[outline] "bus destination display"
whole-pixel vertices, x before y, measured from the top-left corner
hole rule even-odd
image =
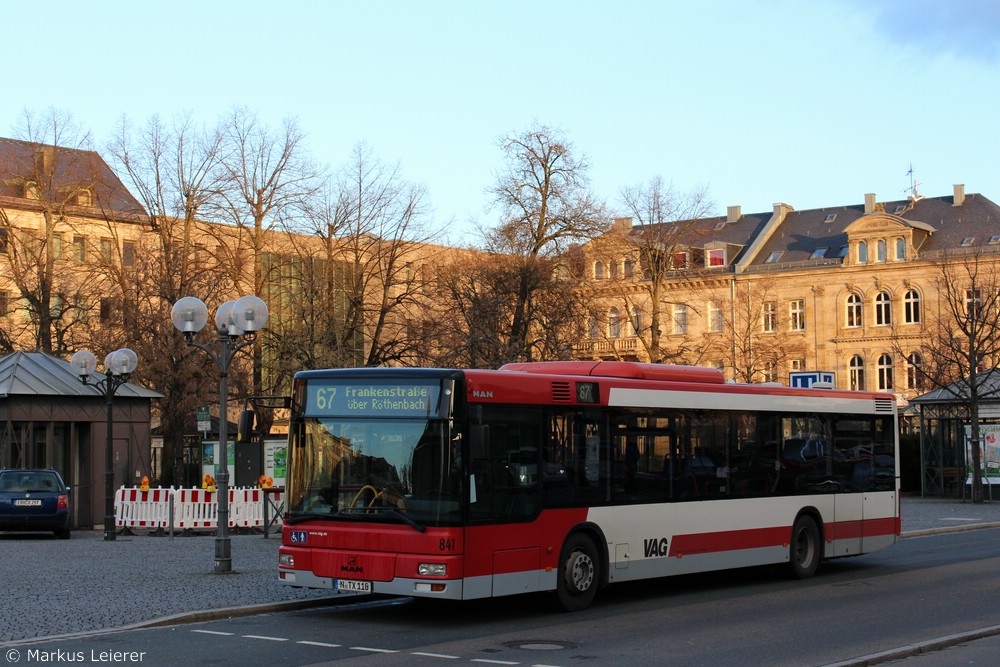
[[[308,383],[306,413],[310,416],[332,416],[347,417],[351,416],[416,417],[424,418],[437,416],[440,386],[438,381],[385,381],[317,380]]]

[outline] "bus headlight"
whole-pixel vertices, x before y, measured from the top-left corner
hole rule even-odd
[[[287,567],[291,568],[295,566],[294,557],[292,554],[283,553],[279,553],[279,557],[278,559],[280,567]]]
[[[422,563],[418,565],[418,574],[422,576],[433,576],[442,577],[447,575],[447,565],[439,563]]]

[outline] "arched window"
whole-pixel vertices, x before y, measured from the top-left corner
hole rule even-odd
[[[865,386],[864,369],[864,361],[860,355],[854,355],[849,362],[849,371],[850,389],[855,390],[864,390]]]
[[[597,280],[605,280],[605,267],[602,261],[596,261],[594,264],[594,278]]]
[[[599,329],[598,318],[595,316],[591,316],[588,321],[588,326],[587,330],[589,338],[593,339],[597,339],[599,336]]]
[[[618,261],[613,261],[609,263],[609,276],[611,280],[618,280]]]
[[[887,248],[885,240],[879,240],[877,243],[877,261],[881,263],[885,262],[887,258]]]
[[[904,296],[904,322],[907,324],[915,324],[919,323],[921,319],[920,308],[920,295],[915,289],[909,289]]]
[[[891,355],[887,353],[883,353],[878,360],[877,372],[878,376],[878,389],[881,391],[891,391],[893,388],[893,363]]]
[[[609,338],[621,338],[621,318],[619,310],[615,307],[612,307],[608,314],[609,332]]]
[[[891,298],[889,294],[883,291],[878,293],[875,299],[875,321],[876,325],[886,326],[891,325]]]
[[[638,336],[641,334],[644,325],[643,320],[643,312],[639,307],[635,306],[631,309],[631,318],[632,336]]]
[[[902,238],[898,238],[896,241],[896,260],[906,260],[905,240]]]
[[[868,258],[867,243],[863,241],[858,243],[858,263],[862,264],[866,264],[868,262]]]
[[[863,319],[862,300],[861,296],[856,293],[852,293],[847,297],[846,322],[846,326],[850,328],[856,328],[863,326]]]
[[[922,391],[924,386],[922,374],[921,375],[922,360],[919,353],[913,352],[907,357],[907,385],[908,389]]]
[[[632,279],[634,272],[634,261],[631,259],[626,259],[624,262],[624,277],[627,279]]]

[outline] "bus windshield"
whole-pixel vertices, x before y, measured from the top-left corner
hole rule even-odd
[[[421,531],[425,525],[454,525],[461,521],[461,481],[460,436],[451,432],[448,421],[436,419],[351,419],[310,417],[301,420],[292,431],[287,487],[288,523],[306,519],[365,520],[408,523]]]

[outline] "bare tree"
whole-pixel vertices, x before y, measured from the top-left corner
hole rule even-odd
[[[983,464],[980,454],[981,404],[987,400],[995,401],[1000,393],[1000,385],[995,378],[997,365],[1000,360],[1000,257],[979,246],[962,255],[948,253],[935,262],[938,299],[936,311],[928,317],[930,336],[924,336],[919,347],[921,363],[911,365],[909,369],[929,385],[950,394],[964,408],[971,427],[972,501],[978,503],[984,502],[982,482]],[[896,350],[901,357],[907,354],[897,341]]]
[[[266,283],[272,279],[265,264],[269,234],[275,230],[294,229],[321,186],[322,170],[313,163],[305,148],[305,136],[294,119],[286,119],[280,131],[275,131],[260,122],[256,115],[243,107],[234,109],[223,123],[223,149],[221,155],[222,180],[221,197],[214,209],[215,215],[238,228],[249,252],[252,270],[248,279],[243,264],[242,243],[223,245],[230,254],[225,260],[233,282],[252,294],[264,294]],[[264,393],[262,353],[259,342],[254,347],[254,388],[257,393]]]
[[[576,154],[571,144],[550,128],[537,124],[524,132],[502,139],[499,144],[505,155],[506,164],[490,191],[502,215],[502,222],[485,236],[487,251],[511,257],[508,276],[512,283],[510,316],[503,324],[507,344],[507,361],[531,360],[536,356],[531,339],[532,313],[537,291],[548,285],[554,266],[550,260],[573,244],[591,238],[606,230],[606,217],[603,207],[590,192],[587,174],[589,166],[585,158]]]
[[[0,181],[14,188],[16,195],[41,220],[38,228],[31,228],[13,220],[8,207],[0,208],[0,228],[4,236],[12,279],[29,311],[31,331],[12,332],[14,340],[20,340],[25,333],[32,338],[36,349],[51,353],[65,352],[71,331],[79,322],[74,316],[76,304],[87,282],[87,274],[56,270],[65,234],[74,231],[72,219],[93,214],[99,198],[108,194],[98,156],[90,151],[90,135],[80,129],[68,113],[51,108],[39,116],[26,110],[17,130],[21,141],[4,140],[3,159],[0,165]]]
[[[703,189],[681,193],[657,176],[647,183],[623,189],[621,199],[631,219],[621,219],[595,248],[594,257],[608,273],[594,285],[605,297],[594,302],[600,305],[593,315],[599,319],[609,306],[621,310],[644,347],[647,358],[654,362],[697,363],[700,345],[686,333],[686,322],[674,322],[674,313],[695,312],[691,276],[704,268],[703,258],[691,252],[702,240],[698,223],[708,212],[712,205]],[[679,332],[668,340],[663,337],[672,331]]]
[[[104,309],[112,309],[114,314],[92,328],[96,347],[109,351],[125,344],[135,349],[141,361],[135,377],[164,394],[159,404],[164,441],[162,483],[181,483],[174,463],[179,460],[185,427],[197,407],[219,399],[213,395],[215,370],[206,356],[188,347],[172,326],[170,316],[172,305],[183,296],[192,295],[212,303],[232,288],[221,277],[212,253],[193,239],[205,236],[198,228],[202,212],[219,192],[218,163],[222,135],[216,130],[196,127],[188,116],[180,116],[169,126],[155,116],[137,130],[124,117],[107,149],[115,168],[132,184],[148,214],[139,230],[108,217],[107,228],[113,254],[100,260],[99,269],[105,289],[102,293]],[[234,366],[232,388],[239,390],[238,368]]]

